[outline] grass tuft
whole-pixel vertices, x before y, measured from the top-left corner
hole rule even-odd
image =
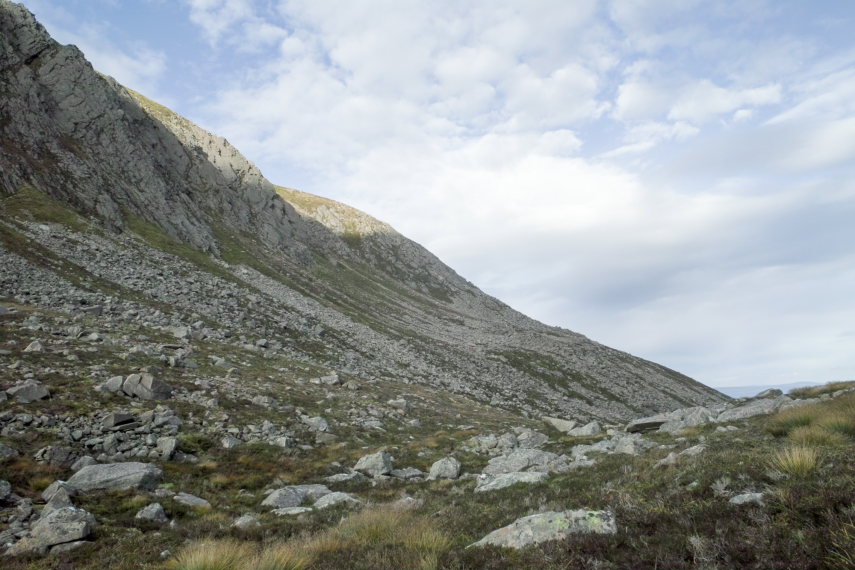
[[[801,478],[808,476],[818,469],[820,462],[820,455],[816,448],[803,445],[799,445],[789,447],[776,453],[773,457],[771,462],[771,466],[781,472],[792,477]]]
[[[170,570],[235,570],[245,568],[248,560],[253,559],[255,549],[249,544],[240,542],[236,540],[216,540],[208,539],[195,542],[183,550],[173,559],[166,564]]]

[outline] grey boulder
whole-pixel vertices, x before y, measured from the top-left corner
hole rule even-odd
[[[26,537],[9,549],[7,553],[13,555],[35,552],[44,553],[52,547],[63,544],[77,542],[89,536],[95,523],[94,517],[85,510],[70,506],[49,512],[35,523]]]
[[[493,545],[502,547],[519,548],[551,540],[561,539],[573,534],[583,533],[616,534],[617,528],[613,514],[609,511],[569,510],[561,512],[552,511],[520,518],[507,526],[493,531],[471,546]]]
[[[261,505],[278,509],[296,507],[301,506],[306,499],[316,500],[333,492],[324,485],[314,484],[307,485],[297,485],[289,486],[275,490],[271,493],[262,501]]]
[[[20,403],[29,403],[40,400],[45,399],[50,397],[50,393],[46,387],[40,383],[33,381],[28,381],[24,383],[13,387],[6,391],[9,397],[14,399]]]
[[[68,485],[80,491],[113,490],[122,490],[135,489],[150,490],[157,486],[163,475],[162,470],[152,464],[134,462],[91,465],[84,467],[71,476],[67,482]]]
[[[459,461],[452,457],[446,457],[437,461],[431,466],[428,478],[429,480],[444,479],[456,479],[460,476],[461,465]]]
[[[353,504],[361,504],[361,502],[352,495],[348,493],[340,492],[333,492],[318,499],[314,504],[314,508],[319,509],[324,509],[336,505],[344,503]]]
[[[393,468],[392,463],[392,457],[387,451],[383,450],[376,453],[367,455],[360,458],[353,469],[372,477],[376,477],[390,474]]]
[[[560,432],[566,433],[575,428],[578,423],[574,420],[568,420],[547,416],[545,416],[541,419],[546,423],[550,425]]]
[[[168,518],[163,507],[160,503],[152,503],[141,509],[135,514],[135,519],[149,521],[162,524],[168,522]]]
[[[501,489],[518,483],[529,484],[538,483],[544,481],[548,478],[548,474],[543,472],[514,472],[510,473],[505,473],[497,475],[480,475],[474,492],[486,492]]]

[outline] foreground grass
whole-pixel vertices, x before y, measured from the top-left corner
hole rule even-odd
[[[196,541],[183,550],[165,566],[172,570],[302,570],[306,568],[348,568],[363,567],[432,570],[437,569],[440,556],[449,548],[452,540],[438,528],[435,522],[402,508],[385,507],[366,510],[349,516],[336,526],[286,543],[278,542],[263,546],[257,550],[250,544],[231,539]]]
[[[352,440],[290,456],[272,445],[251,444],[223,451],[201,433],[185,432],[180,444],[201,456],[198,465],[166,463],[166,486],[206,497],[215,505],[212,512],[198,512],[162,499],[173,526],[143,525],[133,515],[153,498],[133,492],[81,496],[75,500],[99,519],[92,545],[71,553],[45,558],[1,559],[3,568],[210,569],[432,569],[465,570],[590,568],[747,569],[835,569],[855,567],[854,439],[849,429],[855,410],[855,396],[845,395],[831,400],[785,410],[775,416],[739,423],[739,431],[719,433],[710,425],[673,436],[655,433],[645,436],[669,447],[635,457],[626,455],[600,456],[592,468],[552,476],[540,485],[519,485],[491,493],[475,493],[472,479],[458,481],[349,483],[332,487],[356,493],[371,506],[357,512],[343,506],[293,517],[277,517],[259,508],[263,490],[282,484],[320,482],[333,461],[349,466],[364,451]],[[538,512],[582,508],[612,510],[619,526],[617,535],[579,535],[517,551],[494,548],[466,548],[484,535],[521,517]],[[403,446],[404,432],[386,435],[400,465],[418,464],[420,452],[445,453],[472,433],[447,431],[433,443],[428,436]],[[68,475],[20,457],[0,466],[33,500],[49,481]],[[676,451],[703,442],[707,450],[695,457],[681,457],[674,466],[654,467],[672,448]],[[246,512],[257,513],[261,525],[245,531],[231,527],[235,518]],[[745,493],[762,493],[762,503],[732,504],[730,498]],[[469,472],[479,471],[484,460],[455,452]],[[416,499],[415,508],[408,510],[388,506],[405,494]],[[566,453],[574,442],[558,440],[552,450]],[[435,456],[420,458],[428,464]]]

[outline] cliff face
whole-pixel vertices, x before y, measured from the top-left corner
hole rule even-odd
[[[0,0],[0,190],[5,254],[16,258],[17,279],[3,281],[2,297],[18,298],[39,248],[60,256],[88,277],[74,285],[106,296],[104,282],[120,288],[121,293],[157,302],[164,326],[183,324],[200,314],[216,327],[269,339],[288,334],[296,356],[351,374],[429,384],[527,412],[619,419],[662,410],[721,401],[726,397],[672,370],[592,342],[579,334],[537,323],[478,290],[422,247],[396,233],[391,227],[345,205],[271,184],[233,146],[165,108],[97,73],[75,47],[56,44],[23,6]],[[68,208],[86,222],[44,234],[32,228],[42,212]],[[114,262],[105,265],[88,249],[73,244],[97,239],[99,256],[113,256]],[[47,269],[59,280],[71,280],[67,267],[55,264]],[[175,269],[149,280],[157,266]],[[45,303],[64,303],[62,295],[52,295]],[[189,283],[191,294],[175,294]]]

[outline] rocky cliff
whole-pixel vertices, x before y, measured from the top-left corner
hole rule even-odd
[[[118,321],[141,322],[177,334],[189,342],[230,341],[251,345],[356,378],[423,384],[469,396],[508,409],[586,419],[618,420],[677,408],[722,402],[726,397],[668,368],[595,343],[577,333],[537,323],[478,290],[422,247],[398,234],[391,227],[342,204],[272,184],[229,143],[95,71],[76,47],[56,44],[23,6],[0,0],[0,260],[0,299],[71,311],[89,310]]]

